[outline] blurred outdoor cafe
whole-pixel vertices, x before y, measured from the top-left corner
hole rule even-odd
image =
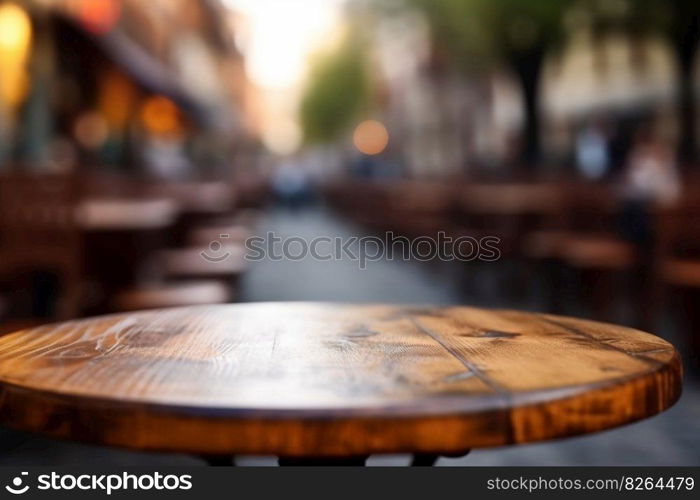
[[[213,268],[199,255],[198,246],[208,247],[212,234],[234,233],[243,239],[251,218],[247,210],[263,201],[264,182],[256,168],[258,144],[245,120],[246,90],[242,55],[237,49],[223,6],[202,2],[158,2],[68,1],[0,3],[0,56],[2,100],[0,155],[2,159],[0,268],[3,275],[0,308],[5,332],[36,322],[73,318],[93,313],[188,304],[229,302],[236,297],[235,280],[243,270],[242,256]],[[241,241],[228,241],[237,251]]]
[[[700,41],[700,3],[692,0],[269,0],[0,0],[0,332],[4,334],[39,324],[116,312],[273,298],[326,278],[323,273],[297,279],[279,271],[274,280],[256,279],[269,263],[246,261],[245,239],[272,229],[295,232],[311,215],[363,235],[395,234],[412,240],[439,235],[498,238],[498,262],[446,262],[457,285],[450,301],[573,315],[633,326],[671,339],[685,358],[687,371],[700,371],[700,165],[698,154],[698,45]],[[411,262],[432,277],[433,289],[443,286],[442,262]],[[376,278],[358,269],[355,280],[341,280],[336,286],[349,288]],[[209,252],[227,254],[224,261],[202,257]],[[367,300],[357,288],[356,301]]]

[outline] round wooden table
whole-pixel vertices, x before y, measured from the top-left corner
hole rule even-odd
[[[346,463],[359,463],[372,453],[413,453],[417,464],[430,464],[438,455],[457,456],[473,448],[515,444],[592,433],[649,417],[670,407],[680,397],[682,372],[678,354],[670,344],[654,336],[623,327],[547,315],[457,307],[437,308],[401,306],[300,303],[262,303],[170,309],[101,317],[23,330],[0,339],[0,421],[9,426],[50,436],[142,450],[180,452],[209,457],[229,457],[239,454],[280,456],[282,463],[312,463],[317,459],[341,459]]]

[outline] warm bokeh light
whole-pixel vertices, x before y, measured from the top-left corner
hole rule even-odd
[[[146,129],[151,132],[157,134],[169,134],[178,132],[181,128],[180,114],[176,105],[169,99],[163,96],[155,96],[149,98],[144,102],[141,113],[141,119]]]
[[[99,109],[112,128],[121,128],[128,120],[133,108],[137,95],[137,89],[123,73],[115,71],[110,71],[105,74],[100,91],[99,100]]]
[[[353,142],[356,148],[361,152],[367,155],[376,155],[381,153],[387,148],[389,141],[389,134],[385,126],[380,122],[373,120],[368,120],[359,124],[355,130],[353,136]]]
[[[87,149],[94,150],[100,148],[107,140],[109,133],[109,129],[105,120],[99,113],[93,112],[82,114],[76,121],[74,127],[74,134],[75,138],[80,145]]]
[[[101,34],[109,32],[118,22],[120,15],[120,5],[118,1],[114,0],[81,0],[78,5],[77,14],[82,24],[90,30],[96,33]]]
[[[25,51],[30,42],[31,34],[31,24],[27,13],[21,8],[14,4],[4,4],[0,6],[0,51],[4,52],[10,52]]]
[[[16,106],[23,99],[27,89],[27,78],[25,65],[31,44],[32,34],[31,22],[27,13],[20,6],[10,3],[0,5],[0,76],[0,97],[2,101],[11,107]]]

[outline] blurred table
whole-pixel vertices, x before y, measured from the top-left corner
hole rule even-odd
[[[179,215],[179,206],[177,202],[164,198],[87,198],[78,205],[78,220],[85,237],[85,269],[90,285],[89,302],[84,306],[89,313],[100,313],[108,310],[109,299],[119,291],[142,281],[152,279],[158,274],[156,258],[158,252],[170,244],[171,233]]]
[[[197,277],[211,279],[221,278],[229,280],[239,277],[248,268],[249,262],[245,260],[246,252],[244,245],[234,243],[216,247],[216,253],[209,249],[203,250],[199,247],[161,251],[159,257],[163,264],[164,272],[167,277],[175,279],[182,278],[192,278]]]
[[[173,232],[174,242],[179,245],[185,244],[188,235],[194,228],[207,224],[212,220],[230,215],[234,212],[236,204],[235,194],[230,184],[224,182],[210,181],[191,181],[185,182],[156,183],[144,187],[142,195],[152,197],[163,197],[175,201],[178,206],[178,220]]]
[[[0,419],[8,426],[51,436],[143,450],[162,450],[219,458],[239,454],[278,455],[282,464],[344,463],[361,464],[368,455],[380,453],[414,453],[416,465],[430,465],[439,455],[457,456],[473,448],[515,444],[592,433],[646,418],[670,407],[681,393],[681,363],[672,345],[654,336],[622,327],[555,316],[457,307],[438,308],[371,305],[361,306],[306,303],[264,303],[170,309],[94,318],[26,330],[0,338]]]
[[[97,198],[83,200],[78,207],[80,226],[87,231],[145,230],[164,227],[174,224],[179,210],[178,204],[174,201],[169,199],[132,199]]]

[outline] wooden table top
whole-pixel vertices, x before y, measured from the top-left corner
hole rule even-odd
[[[101,317],[24,330],[0,339],[0,421],[12,427],[58,437],[140,449],[207,454],[264,454],[294,457],[347,456],[402,452],[456,454],[472,448],[520,443],[591,433],[649,417],[670,407],[681,394],[681,363],[672,345],[654,336],[622,327],[547,315],[457,307],[440,308],[372,305],[361,306],[308,303],[262,303],[171,309]]]

